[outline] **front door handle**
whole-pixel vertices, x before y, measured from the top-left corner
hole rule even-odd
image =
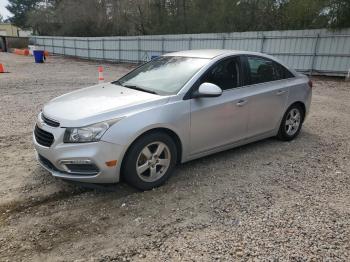
[[[277,95],[281,95],[285,93],[287,91],[285,90],[280,90],[275,94]]]
[[[245,105],[248,101],[243,99],[241,100],[240,100],[235,104],[240,107]]]

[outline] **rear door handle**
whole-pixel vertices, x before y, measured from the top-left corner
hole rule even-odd
[[[285,90],[280,90],[275,94],[277,95],[281,95],[285,93],[287,91]]]
[[[245,105],[248,101],[243,99],[240,100],[235,104],[240,107]]]

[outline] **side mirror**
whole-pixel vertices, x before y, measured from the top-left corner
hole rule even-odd
[[[192,94],[192,98],[211,97],[216,97],[221,96],[222,92],[222,89],[218,86],[214,84],[205,82],[200,85],[197,91],[196,91]]]

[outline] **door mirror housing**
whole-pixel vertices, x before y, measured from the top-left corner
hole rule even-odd
[[[216,97],[221,96],[222,92],[222,89],[218,86],[214,84],[206,82],[204,83],[202,83],[196,91],[192,94],[192,98],[211,97]]]

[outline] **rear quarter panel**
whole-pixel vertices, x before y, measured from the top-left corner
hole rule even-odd
[[[309,81],[308,77],[302,75],[298,75],[298,76],[289,80],[291,84],[289,88],[289,92],[286,109],[291,105],[296,102],[302,102],[305,106],[306,111],[306,115],[308,114],[311,102],[312,92],[312,88],[308,86],[308,81]]]

